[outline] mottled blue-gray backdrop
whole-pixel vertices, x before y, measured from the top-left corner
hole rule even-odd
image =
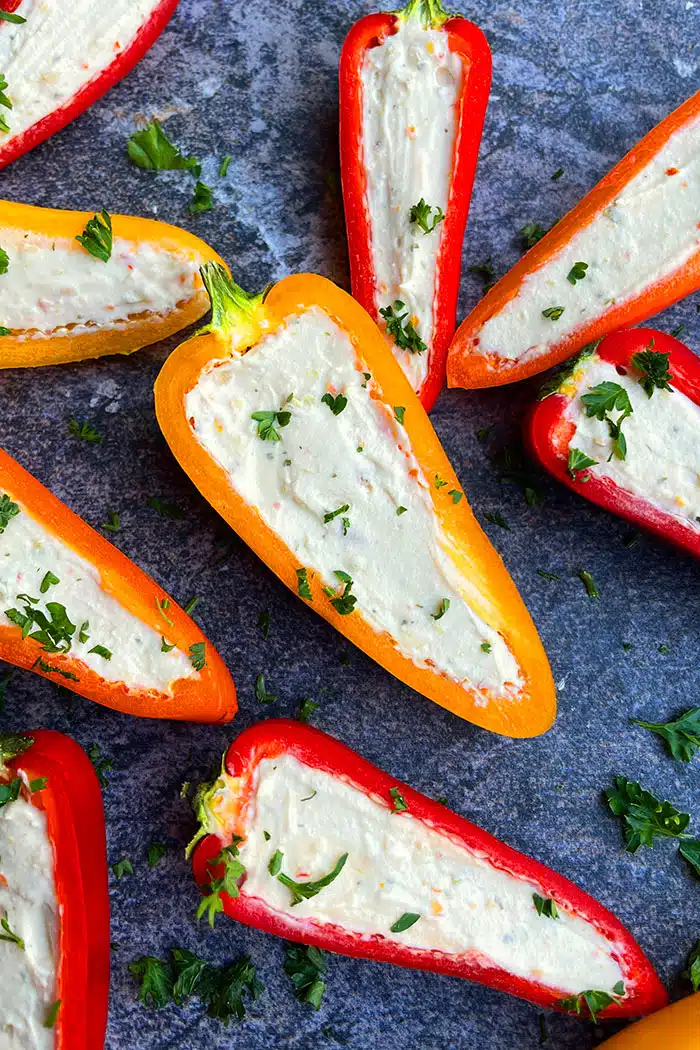
[[[482,393],[444,392],[433,419],[478,517],[501,511],[511,530],[485,523],[540,627],[559,689],[560,715],[551,733],[529,742],[502,739],[468,725],[390,678],[285,589],[201,499],[170,454],[154,420],[152,384],[174,340],[131,357],[0,375],[1,444],[89,522],[98,525],[113,508],[124,522],[116,544],[179,600],[202,595],[196,617],[227,662],[239,686],[240,715],[229,729],[130,719],[64,693],[28,672],[14,675],[0,723],[5,729],[44,725],[71,733],[85,746],[96,742],[115,761],[105,798],[110,862],[130,856],[136,874],[112,882],[113,972],[108,1050],[349,1047],[353,1050],[525,1050],[539,1046],[537,1010],[524,1002],[454,979],[338,957],[329,959],[328,989],[319,1014],[296,1002],[282,967],[282,942],[221,919],[214,933],[193,920],[198,898],[182,849],[194,826],[179,785],[209,773],[234,733],[260,718],[293,712],[306,695],[320,703],[314,722],[428,795],[446,794],[452,808],[574,880],[615,911],[642,943],[674,996],[690,990],[679,977],[686,954],[700,933],[700,886],[669,841],[632,857],[622,851],[620,828],[601,803],[601,791],[615,773],[625,773],[694,814],[700,829],[699,768],[672,762],[655,737],[628,723],[633,715],[657,721],[697,702],[698,578],[695,563],[649,538],[628,550],[624,523],[541,477],[542,506],[529,507],[518,487],[501,483],[490,456],[517,432],[536,383]],[[337,152],[337,63],[343,37],[353,21],[375,8],[371,0],[183,0],[169,27],[134,72],[77,121],[0,175],[1,196],[41,205],[129,212],[182,224],[209,241],[228,260],[239,282],[254,290],[294,270],[314,269],[348,287]],[[488,259],[502,272],[519,256],[517,231],[527,220],[549,225],[573,205],[641,135],[698,87],[700,6],[681,0],[473,0],[464,11],[484,28],[494,54],[494,79],[464,252],[461,316],[479,299],[480,280],[465,269]],[[214,962],[249,951],[268,989],[241,1024],[227,1029],[203,1016],[198,1004],[149,1013],[140,1005],[126,964],[140,954],[164,954],[172,945],[188,946]],[[214,187],[216,210],[194,218],[186,211],[194,180],[185,173],[150,174],[129,164],[124,144],[139,122],[158,116],[175,142],[203,159],[203,179]],[[600,1038],[592,1026],[554,1015],[548,1019],[550,1050],[585,1050]],[[700,339],[696,302],[690,299],[657,318],[666,332],[683,322],[691,347]],[[95,447],[69,437],[67,419],[88,417],[105,436]],[[164,520],[145,504],[152,495],[180,505],[183,520]],[[278,699],[271,708],[257,705],[252,688],[259,672]],[[171,848],[157,869],[146,868],[146,846],[164,839]],[[589,598],[576,574],[582,567],[595,574],[601,598]],[[262,609],[272,614],[268,641],[255,626]],[[219,159],[234,156],[227,178],[216,177]],[[479,443],[475,430],[491,425],[489,438]],[[547,582],[538,568],[561,577]]]

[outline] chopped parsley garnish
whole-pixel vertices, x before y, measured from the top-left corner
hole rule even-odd
[[[266,692],[264,674],[258,674],[255,683],[255,697],[258,703],[265,704],[270,704],[276,701],[277,696]]]
[[[403,795],[398,787],[394,786],[389,790],[389,794],[392,800],[392,812],[396,813],[408,810],[408,806]]]
[[[223,912],[224,906],[221,896],[222,892],[233,899],[239,896],[238,882],[245,873],[245,867],[238,858],[240,853],[238,847],[242,839],[237,836],[233,836],[231,843],[223,848],[224,849],[207,863],[211,871],[223,863],[224,867],[223,875],[211,881],[208,892],[201,900],[196,912],[197,920],[207,915],[210,928],[214,927],[217,914]]]
[[[218,967],[212,966],[188,950],[173,947],[167,960],[144,956],[129,964],[129,971],[140,984],[139,999],[145,1007],[158,1009],[173,1003],[181,1008],[194,995],[207,1007],[208,1016],[227,1022],[233,1019],[240,1021],[245,1017],[244,994],[256,1001],[265,989],[257,977],[255,968],[248,956],[243,956],[231,963]]]
[[[12,13],[4,10],[0,10],[0,19],[1,19],[14,24],[25,24],[27,19],[15,13]]]
[[[112,865],[112,871],[116,879],[120,879],[126,876],[130,876],[134,874],[133,864],[130,859],[126,857]]]
[[[544,498],[538,487],[540,476],[533,471],[530,461],[525,456],[523,448],[519,443],[515,442],[504,445],[496,450],[491,458],[498,473],[499,482],[517,485],[523,493],[526,503],[532,507],[543,505]]]
[[[587,595],[592,598],[599,598],[599,591],[595,580],[591,573],[584,569],[578,571],[578,577],[583,583],[586,589]]]
[[[350,615],[354,610],[357,600],[356,596],[351,593],[353,583],[353,579],[345,572],[341,570],[335,570],[334,574],[344,585],[342,593],[338,595],[332,588],[326,587],[324,591],[330,599],[333,606],[340,615]]]
[[[685,330],[686,326],[683,322],[677,326],[677,327],[673,329],[671,333],[670,333],[672,337],[678,339]]]
[[[538,569],[537,572],[542,578],[551,581],[556,581],[560,580],[560,576],[546,571],[544,570]]]
[[[394,406],[394,411],[396,420],[402,425],[404,424],[404,416],[406,410],[404,406]]]
[[[319,879],[306,882],[299,882],[294,880],[279,869],[275,877],[292,892],[292,898],[291,905],[294,906],[317,895],[320,891],[332,883],[338,876],[344,867],[348,857],[348,853],[344,853],[339,858],[332,870],[326,875]],[[283,855],[280,851],[276,851],[279,855],[279,865],[281,869]]]
[[[700,991],[700,938],[695,947],[690,953],[688,957],[687,964],[682,976],[686,977],[690,981],[693,988],[694,992]]]
[[[82,644],[86,644],[90,637],[89,632],[89,621],[84,621],[81,625],[78,632],[78,641]]]
[[[484,283],[483,290],[485,294],[498,282],[498,276],[489,258],[485,263],[472,265],[467,270],[468,273],[472,273],[481,278]]]
[[[41,643],[43,651],[50,653],[66,653],[71,649],[72,641],[76,628],[68,616],[65,606],[57,602],[46,602],[46,613],[36,607],[39,600],[28,595],[17,595],[18,600],[24,603],[23,609],[12,608],[4,611],[9,621],[22,629],[22,641],[28,637]],[[45,589],[48,589],[52,581],[48,582]]]
[[[160,599],[156,598],[156,605],[159,611],[170,627],[174,626],[173,621],[168,617],[167,612],[169,609],[171,604],[169,598],[164,598]]]
[[[7,81],[4,75],[0,73],[0,106],[10,109],[12,109],[13,105],[11,100],[6,93],[8,85]],[[0,113],[0,131],[9,132],[10,129],[5,116]]]
[[[270,613],[266,610],[262,610],[259,614],[256,626],[261,630],[264,639],[267,640],[269,634],[270,624]]]
[[[403,514],[407,512],[407,508],[401,505],[397,507],[396,514],[397,516],[401,516]]]
[[[440,602],[438,607],[438,611],[430,616],[435,620],[440,620],[445,614],[448,610],[450,606],[450,599],[446,598],[442,598]]]
[[[68,424],[69,433],[78,439],[93,444],[101,444],[104,440],[103,435],[98,432],[94,427],[85,420],[80,421],[72,417]]]
[[[258,437],[265,441],[279,442],[281,438],[276,426],[283,427],[287,426],[291,419],[291,412],[287,410],[274,411],[260,410],[251,414],[251,419],[257,422],[257,433]]]
[[[183,611],[191,617],[195,610],[201,601],[201,596],[196,596],[196,595],[189,598],[183,607]]]
[[[590,389],[581,399],[586,409],[586,415],[590,418],[594,417],[607,423],[613,446],[609,461],[614,455],[623,460],[626,458],[627,448],[626,438],[622,432],[622,426],[625,419],[634,412],[627,391],[618,383],[606,381]],[[615,422],[608,413],[618,410],[621,414]]]
[[[9,257],[6,251],[0,248],[0,275],[3,275],[7,273],[9,266]]]
[[[576,262],[567,275],[567,281],[574,286],[578,281],[583,280],[586,276],[586,272],[588,268],[588,264],[584,262]]]
[[[411,927],[422,917],[417,913],[404,912],[390,927],[391,932],[398,933],[405,931]]]
[[[387,333],[391,336],[398,347],[413,353],[424,353],[427,349],[427,345],[420,337],[411,320],[409,312],[404,302],[396,299],[393,304],[380,309],[379,313],[385,320]]]
[[[118,512],[114,511],[111,511],[108,516],[108,521],[100,525],[100,528],[109,533],[118,533],[121,529],[120,516]]]
[[[632,355],[630,363],[635,370],[641,373],[639,381],[648,398],[652,397],[655,389],[663,389],[673,392],[670,382],[673,378],[669,368],[669,353],[652,350],[654,342],[653,338],[645,349]]]
[[[60,580],[52,571],[47,571],[40,584],[40,593],[43,594],[47,593],[50,587],[59,584]]]
[[[308,1003],[317,1011],[320,1007],[325,989],[325,981],[322,976],[327,968],[322,950],[314,946],[296,944],[289,942],[285,945],[283,967],[285,972],[291,979],[294,985],[295,995],[298,1001]]]
[[[141,130],[132,134],[128,141],[127,149],[130,160],[138,167],[151,170],[179,170],[188,169],[198,173],[201,168],[196,158],[192,156],[185,157],[178,148],[168,139],[159,121],[154,120]]]
[[[189,647],[190,661],[195,671],[202,671],[206,664],[205,648],[206,644],[205,642],[198,642],[193,644]]]
[[[452,498],[453,504],[458,504],[463,497],[463,493],[460,490],[452,489],[447,492]]]
[[[327,405],[335,417],[337,416],[343,411],[347,405],[348,401],[347,397],[341,393],[335,396],[327,392],[321,397],[321,401]]]
[[[560,319],[566,308],[557,306],[553,306],[547,308],[542,311],[542,316],[553,321]]]
[[[528,222],[518,231],[524,245],[525,251],[531,248],[549,231],[540,224],[536,222]]]
[[[168,643],[166,639],[161,636],[161,647],[160,651],[164,653],[168,653],[172,651],[175,647],[175,643]]]
[[[485,515],[486,520],[493,524],[497,525],[505,530],[510,531],[510,527],[503,516],[500,512],[485,512],[484,517]]]
[[[0,932],[0,941],[8,942],[13,944],[23,951],[25,950],[25,942],[16,934],[11,930],[6,912],[2,919],[0,919],[0,927],[3,932]]]
[[[688,762],[700,751],[700,706],[688,710],[677,719],[666,723],[654,723],[631,719],[632,723],[655,733],[665,741],[673,758],[679,761]]]
[[[299,596],[309,601],[312,601],[312,595],[308,578],[308,570],[304,567],[296,570],[297,582],[297,589]]]
[[[569,449],[567,465],[568,472],[572,479],[577,480],[577,476],[579,472],[599,463],[580,450],[573,447]],[[588,477],[578,479],[582,481],[587,481]]]
[[[679,847],[679,852],[683,857],[693,868],[696,874],[700,877],[700,840],[692,840],[682,842]]]
[[[306,698],[301,701],[297,710],[296,719],[302,722],[308,722],[310,716],[320,707],[319,703],[309,698]]]
[[[199,214],[213,209],[214,205],[211,187],[204,183],[198,179],[195,186],[193,197],[188,206],[188,211],[192,214]]]
[[[87,754],[95,770],[99,783],[103,788],[108,786],[108,780],[106,774],[113,769],[113,760],[102,755],[99,745],[93,744],[87,750]]]
[[[76,241],[81,244],[86,251],[96,258],[106,263],[111,258],[113,243],[112,226],[111,217],[105,209],[88,221],[82,234],[75,237]]]
[[[0,809],[18,799],[21,792],[22,784],[21,778],[17,777],[6,783],[0,783]]]
[[[613,787],[605,790],[605,798],[612,813],[622,819],[626,851],[636,853],[642,845],[652,847],[655,837],[678,838],[690,838],[685,832],[690,820],[690,816],[679,811],[668,801],[661,801],[649,792],[641,788],[640,783],[630,781],[623,776],[615,776]]]
[[[62,1000],[56,1000],[48,1009],[43,1025],[44,1029],[50,1029],[54,1028],[59,1014],[62,1003]]]
[[[422,196],[418,203],[412,206],[409,213],[409,222],[417,225],[422,229],[424,234],[428,234],[434,231],[438,224],[443,221],[445,216],[441,207],[428,205]]]
[[[491,432],[494,428],[494,423],[483,427],[476,430],[475,435],[478,441],[481,442],[485,441],[489,436]]]
[[[218,170],[218,174],[220,178],[226,177],[232,159],[232,155],[225,155],[222,160],[220,166]]]
[[[111,660],[112,656],[112,652],[104,646],[98,644],[88,651],[89,653],[93,653],[100,656],[106,660]]]
[[[48,783],[48,777],[41,777],[30,780],[29,784],[29,789],[31,794],[39,793],[45,789]]]
[[[492,645],[488,641],[484,641],[486,642],[481,643],[480,648],[484,653],[491,653],[492,649]]]
[[[435,487],[439,490],[440,489],[448,484],[447,480],[442,479],[440,475],[436,473],[434,480]]]
[[[669,646],[665,644],[661,644],[657,647],[657,651],[662,655],[668,655],[671,651]]]
[[[284,855],[278,848],[273,854],[268,864],[268,873],[273,876],[276,876],[281,871]]]
[[[552,181],[556,181],[562,177],[564,173],[564,168],[559,168],[552,174],[551,179]]]
[[[579,1015],[588,1016],[594,1024],[597,1020],[597,1016],[601,1011],[614,1004],[624,995],[624,986],[621,981],[613,989],[613,995],[597,990],[587,990],[559,1001],[558,1006],[562,1009]]]
[[[179,506],[162,500],[156,497],[149,497],[145,503],[149,508],[154,510],[159,514],[164,517],[175,520],[185,520],[185,514]]]
[[[349,509],[350,505],[346,503],[341,506],[334,511],[325,514],[323,519],[326,524],[332,521],[338,516],[346,513]]]
[[[152,1008],[161,1008],[167,1005],[171,1000],[173,988],[173,980],[168,965],[157,958],[145,956],[129,964],[129,969],[132,974],[140,983],[139,998],[143,1005]]]
[[[18,505],[5,493],[0,496],[0,535],[4,532],[12,519],[20,513]]]
[[[3,337],[12,335],[12,331],[4,326],[0,326],[0,337]]]
[[[166,843],[158,842],[151,842],[147,849],[147,863],[149,868],[155,867],[159,862],[168,852],[168,847]]]
[[[555,901],[549,898],[545,898],[533,892],[533,902],[538,915],[554,919],[559,918],[559,913]]]
[[[7,688],[13,676],[13,672],[9,670],[0,680],[0,713],[4,712],[6,701]],[[0,746],[0,763],[2,759],[2,750]]]

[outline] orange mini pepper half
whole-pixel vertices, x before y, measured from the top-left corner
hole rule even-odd
[[[133,715],[203,722],[230,722],[237,709],[235,686],[219,654],[196,625],[164,591],[121,552],[92,529],[6,453],[0,449],[0,659],[35,672],[71,690],[108,707]]]
[[[64,363],[116,353],[128,354],[167,337],[201,318],[209,303],[197,270],[205,263],[219,258],[207,244],[185,230],[157,221],[135,217],[48,209],[0,200],[0,368],[31,367]]]
[[[204,496],[290,589],[371,657],[412,688],[464,718],[493,731],[517,737],[541,734],[551,725],[555,712],[555,695],[548,662],[534,626],[502,562],[478,524],[426,414],[378,327],[360,305],[326,278],[310,274],[286,277],[264,295],[248,296],[221,269],[211,265],[202,271],[213,305],[213,322],[174,352],[166,362],[155,385],[156,417],[177,459]]]
[[[696,1050],[700,1045],[700,992],[677,1002],[654,1014],[630,1026],[602,1044],[606,1050],[686,1050]]]

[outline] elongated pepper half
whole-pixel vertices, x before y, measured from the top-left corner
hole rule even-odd
[[[700,287],[700,91],[655,127],[490,290],[458,328],[449,350],[447,371],[449,385],[473,388],[493,386],[520,380],[555,365],[598,338],[643,321]]]
[[[0,919],[4,920],[0,934],[0,1031],[10,1033],[10,1045],[47,1050],[99,1050],[103,1045],[107,1018],[110,960],[109,902],[104,819],[100,786],[91,762],[76,742],[57,732],[41,730],[26,736],[0,734]]]
[[[213,302],[213,324],[170,355],[155,385],[157,419],[173,453],[205,497],[293,592],[394,675],[443,706],[481,726],[513,736],[535,735],[549,728],[555,713],[554,691],[547,660],[534,627],[510,577],[473,516],[457,478],[420,403],[378,328],[359,304],[325,278],[304,274],[283,279],[264,296],[248,296],[219,269],[211,266],[203,271]]]
[[[293,720],[267,720],[244,732],[226,752],[221,777],[199,795],[200,832],[193,858],[195,876],[205,895],[217,894],[226,914],[249,926],[335,952],[463,977],[514,994],[544,1006],[575,1012],[583,993],[597,993],[590,1001],[603,1016],[636,1015],[658,1009],[666,1003],[665,991],[639,946],[614,916],[568,880],[509,847],[445,807],[397,781],[330,736]],[[222,893],[220,879],[230,846],[238,849],[238,895]]]
[[[618,332],[591,346],[545,388],[543,399],[533,409],[527,423],[527,441],[534,455],[556,478],[586,498],[700,557],[700,359],[677,339],[652,329],[641,328]]]
[[[54,0],[0,0],[0,9],[14,14],[15,21],[0,20],[0,169],[61,129],[90,106],[131,70],[153,44],[168,22],[179,0],[118,0],[105,4],[99,0],[71,0],[67,18],[65,2]]]
[[[208,722],[229,722],[237,710],[235,687],[221,657],[192,620],[154,581],[69,509],[6,453],[0,450],[0,659],[36,672],[62,686],[113,709],[141,716]]]
[[[115,353],[128,354],[172,334],[203,317],[209,302],[198,272],[203,263],[221,260],[206,243],[184,230],[157,221],[126,216],[54,210],[0,200],[0,368],[29,367],[58,364]]]
[[[444,384],[447,349],[454,330],[460,276],[462,244],[491,79],[491,54],[486,39],[478,27],[463,18],[448,16],[439,0],[411,0],[402,11],[369,15],[355,24],[346,38],[340,61],[340,125],[341,167],[353,295],[379,324],[424,407],[429,411]]]
[[[666,1050],[695,1050],[700,1044],[700,992],[674,1003],[650,1017],[637,1022],[601,1044],[607,1050],[658,1050],[662,1047]]]

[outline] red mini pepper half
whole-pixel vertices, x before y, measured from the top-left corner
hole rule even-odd
[[[448,100],[437,76],[435,84],[435,125],[454,108],[455,135],[445,215],[439,219],[435,201],[423,200],[419,188],[406,208],[399,203],[387,172],[381,173],[384,196],[381,219],[400,208],[406,226],[395,249],[405,260],[423,237],[440,239],[433,275],[432,334],[426,342],[427,372],[419,383],[406,364],[415,349],[416,339],[408,339],[410,349],[402,349],[388,333],[392,346],[428,412],[444,385],[447,351],[454,331],[460,280],[461,251],[491,80],[491,55],[487,40],[479,28],[464,18],[448,16],[439,0],[411,0],[401,11],[371,14],[357,22],[346,37],[340,59],[340,134],[341,168],[353,295],[383,328],[380,309],[393,306],[386,289],[379,287],[372,241],[387,235],[373,221],[368,202],[368,166],[370,161],[365,148],[363,69],[369,50],[381,47],[406,24],[422,24],[423,29],[444,35],[447,49],[461,60],[461,78],[455,102]],[[405,308],[403,330],[417,321],[410,279],[403,282],[397,315]],[[420,171],[422,167],[391,143],[387,162],[401,183],[402,164]],[[419,150],[426,124],[418,114],[415,124],[406,126],[405,135],[416,139]],[[411,220],[412,208],[420,202],[430,207],[423,229]],[[392,87],[397,91],[397,111],[406,90],[402,72]],[[379,158],[381,143],[372,144],[372,154]],[[428,154],[427,167],[435,160]]]
[[[103,1046],[107,1020],[110,961],[109,900],[104,816],[100,786],[91,762],[81,748],[70,738],[54,731],[40,730],[27,736],[0,735],[0,784],[12,784],[18,777],[22,783],[20,796],[45,813],[54,860],[54,879],[59,921],[56,991],[47,1022],[54,1013],[55,1050],[98,1050]],[[0,860],[0,885],[4,885],[1,862],[9,860],[4,854]],[[11,974],[2,974],[2,981],[11,980]],[[3,766],[3,757],[14,756]],[[29,784],[39,787],[31,792]]]
[[[485,915],[485,928],[503,914],[511,932],[490,942],[514,961],[528,930],[534,930],[535,944],[530,946],[535,968],[546,965],[539,937],[567,938],[567,923],[583,922],[568,955],[575,961],[577,948],[597,938],[596,952],[615,962],[623,979],[608,996],[589,1000],[604,1016],[627,1016],[653,1012],[668,1001],[662,985],[639,946],[616,918],[592,898],[558,874],[514,850],[437,802],[397,781],[330,736],[295,720],[267,720],[243,732],[225,754],[221,778],[199,794],[200,837],[193,858],[194,874],[205,896],[202,911],[223,912],[243,923],[286,938],[342,954],[457,976],[517,995],[542,1006],[577,1012],[584,994],[594,995],[587,984],[576,995],[499,964],[479,950],[474,916]],[[460,950],[412,945],[403,932],[421,930],[420,920],[445,914],[447,938],[462,913],[472,944]],[[398,921],[360,929],[344,922],[343,904],[366,891],[370,896],[360,899],[360,914],[373,922],[373,912],[390,896],[389,914]],[[424,861],[426,850],[430,858],[427,892],[436,898],[431,907],[421,907],[416,889],[410,885],[410,872]],[[334,858],[340,841],[348,843],[333,869],[318,881],[316,871],[328,865],[328,850],[319,829],[330,825]],[[298,904],[322,901],[332,885],[337,892],[329,907],[334,920],[323,919]],[[287,874],[293,855],[294,835],[306,836],[304,871]],[[479,894],[489,877],[501,882],[486,898]],[[458,912],[450,912],[449,895],[465,892],[469,900],[459,897]],[[410,849],[401,829],[418,836],[418,848]],[[360,810],[341,800],[360,792]],[[293,899],[279,897],[279,883],[292,889]],[[239,888],[236,897],[223,892],[224,885],[231,889],[231,875]],[[378,859],[383,871],[379,882],[371,865]],[[297,798],[296,787],[317,785]],[[270,776],[282,777],[275,792]],[[301,770],[301,779],[294,785],[295,768]],[[353,828],[363,840],[352,843]],[[372,828],[375,812],[383,823]],[[442,845],[434,849],[436,833]]]
[[[700,511],[695,493],[700,462],[700,359],[674,337],[646,327],[619,331],[590,346],[543,391],[526,424],[526,439],[533,454],[556,478],[582,496],[700,557]],[[586,425],[600,428],[599,454],[591,455],[592,447],[583,448],[578,428]],[[632,410],[620,425],[624,437],[623,456],[616,445],[613,433],[620,417],[626,412],[625,394]],[[599,392],[600,382],[614,385]],[[591,411],[599,412],[590,424]]]
[[[54,10],[60,7],[62,24],[70,31],[69,4],[52,5],[26,4],[21,0],[0,0],[0,9],[26,19],[21,25],[0,20],[0,55],[2,55],[2,34],[14,33],[15,39],[6,60],[11,64],[0,72],[9,79],[3,90],[11,103],[13,93],[12,60],[16,59],[22,70],[22,91],[37,119],[13,133],[12,122],[13,109],[1,100],[0,92],[0,148],[0,169],[4,167],[60,130],[89,107],[131,71],[157,39],[174,13],[179,0],[153,0],[140,25],[125,38],[112,41],[110,61],[93,69],[86,58],[66,73],[74,73],[75,85],[66,97],[61,97],[56,71],[49,66],[41,69],[39,50],[36,59],[32,52],[32,33],[46,26]],[[46,77],[52,78],[53,95],[57,102],[48,113],[36,98],[28,98],[36,86],[36,95],[47,94]],[[102,30],[107,20],[103,0],[94,0],[95,27]],[[121,28],[117,25],[116,32],[121,36]],[[24,61],[25,48],[29,62]],[[105,32],[113,28],[108,23]],[[5,124],[10,129],[3,134]]]

